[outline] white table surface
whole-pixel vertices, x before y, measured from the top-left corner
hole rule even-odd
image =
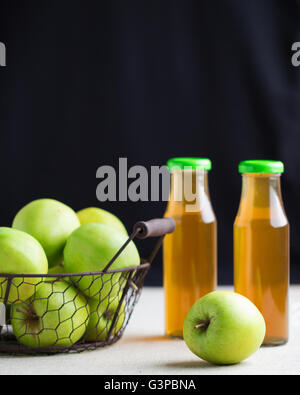
[[[112,346],[93,351],[80,354],[24,357],[0,356],[0,375],[6,375],[23,374],[27,375],[36,374],[56,375],[65,374],[71,375],[98,374],[113,375],[117,374],[128,375],[139,374],[177,375],[188,374],[196,375],[209,374],[231,374],[235,375],[268,374],[274,375],[291,374],[300,374],[300,286],[294,286],[291,290],[290,306],[291,316],[291,331],[290,342],[284,346],[272,348],[263,348],[247,360],[240,364],[232,366],[213,366],[199,359],[190,352],[182,340],[175,340],[164,337],[164,313],[163,290],[159,288],[144,288],[142,295],[123,337],[119,342]]]

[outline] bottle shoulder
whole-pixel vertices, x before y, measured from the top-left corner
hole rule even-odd
[[[241,226],[246,226],[250,224],[257,224],[258,227],[260,223],[261,224],[268,224],[272,227],[277,228],[282,227],[289,226],[289,222],[284,210],[276,211],[275,212],[269,209],[267,210],[252,210],[251,212],[247,212],[239,211],[235,219],[234,226],[238,227]]]
[[[208,224],[211,223],[216,223],[217,221],[215,214],[213,210],[214,209],[208,210],[200,210],[188,212],[183,209],[179,209],[175,210],[170,209],[165,212],[165,217],[172,217],[177,223],[182,221],[184,219],[191,221],[195,221],[204,223]]]
[[[242,225],[255,222],[260,223],[263,221],[274,227],[283,227],[289,224],[281,194],[280,181],[279,177],[272,177],[264,175],[260,176],[248,176],[243,179],[243,185],[242,194],[238,211],[237,216],[235,221],[235,225]]]

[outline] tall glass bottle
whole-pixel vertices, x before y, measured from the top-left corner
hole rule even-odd
[[[264,345],[278,345],[286,343],[288,339],[288,297],[289,275],[289,224],[285,212],[282,199],[280,181],[280,176],[284,169],[282,162],[257,160],[240,162],[239,169],[243,180],[241,202],[234,226],[234,257],[235,291],[249,298],[258,308],[265,318],[267,329]]]
[[[189,310],[196,300],[208,293],[215,290],[217,279],[217,225],[215,215],[211,204],[208,185],[208,172],[211,168],[211,160],[202,158],[176,158],[168,161],[168,166],[171,173],[171,193],[166,213],[166,217],[172,217],[176,222],[176,229],[174,233],[166,236],[164,243],[164,277],[166,332],[168,336],[182,337],[184,320]]]

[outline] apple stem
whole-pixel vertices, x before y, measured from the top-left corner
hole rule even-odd
[[[30,304],[30,305],[23,308],[16,308],[16,312],[20,313],[26,316],[25,320],[37,320],[39,318],[33,308],[32,304]]]
[[[209,322],[202,321],[202,322],[194,326],[194,329],[202,329],[202,328],[206,330],[208,328],[209,324]]]
[[[25,315],[26,313],[27,315],[27,311],[17,308],[16,311],[17,312]]]

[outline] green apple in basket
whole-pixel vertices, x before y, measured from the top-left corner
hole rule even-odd
[[[81,226],[72,233],[67,242],[64,251],[64,269],[66,273],[73,273],[96,272],[103,271],[109,262],[128,239],[126,235],[120,231],[110,226],[97,223],[90,223]],[[93,275],[76,276],[71,278],[75,285],[89,298],[104,299],[119,293],[125,285],[127,276],[125,270],[125,274],[120,273]],[[137,266],[141,263],[138,251],[134,243],[130,242],[108,270],[118,270]]]
[[[105,298],[104,301],[92,299],[89,303],[90,311],[90,318],[85,336],[85,340],[93,342],[95,341],[98,342],[108,340],[107,337],[110,331],[111,325],[114,325],[110,336],[112,337],[120,331],[125,320],[125,305],[124,300],[121,304],[120,299],[120,294],[109,298]],[[121,305],[118,311],[118,309],[120,302]]]
[[[52,199],[38,199],[28,204],[19,211],[13,221],[13,228],[18,229],[27,233],[36,238],[40,243],[44,249],[48,259],[49,267],[55,266],[61,262],[64,248],[67,239],[72,232],[81,225],[75,212],[69,207],[62,203]]]
[[[94,207],[91,207],[80,210],[77,214],[81,224],[94,223],[99,223],[108,225],[117,229],[123,233],[127,236],[128,236],[127,230],[126,229],[124,225],[119,218],[114,215],[106,210]]]
[[[65,274],[64,264],[60,264],[50,268],[48,272],[48,275],[58,275]],[[48,282],[53,281],[64,281],[68,283],[72,283],[70,277],[59,276],[56,276],[52,277],[45,277],[43,280]]]
[[[48,274],[63,274],[65,273],[64,268],[64,266],[62,265],[57,265],[55,266],[50,268],[48,272]]]
[[[35,294],[27,301],[21,304],[13,305],[11,313],[11,322],[15,336],[19,342],[28,347],[65,347],[73,345],[81,339],[86,331],[89,318],[89,306],[84,296],[70,284],[63,281],[44,281],[38,288]]]
[[[42,247],[39,242],[27,233],[14,229],[2,227],[0,229],[0,273],[9,274],[31,275],[42,274],[47,274],[48,270],[48,264],[46,255]],[[17,277],[12,279],[10,290],[8,297],[8,303],[10,304],[23,302],[32,296],[36,289],[41,282],[43,278],[30,278]],[[5,298],[7,289],[7,278],[0,276],[0,302],[3,302]]]

